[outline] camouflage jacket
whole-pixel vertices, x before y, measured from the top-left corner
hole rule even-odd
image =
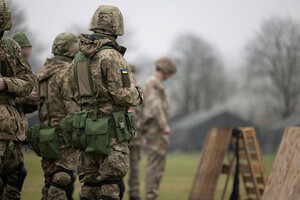
[[[125,111],[131,106],[136,106],[142,103],[142,91],[138,88],[136,86],[128,66],[122,55],[116,49],[107,49],[99,51],[100,48],[105,45],[116,45],[116,43],[107,38],[103,38],[96,40],[90,40],[87,35],[79,35],[79,47],[81,52],[90,60],[91,68],[91,74],[94,85],[94,89],[99,109],[99,115],[110,115],[114,112],[122,110]],[[81,101],[82,111],[93,112],[95,107],[93,103],[93,97],[82,97]],[[79,101],[78,93],[76,90],[74,93],[77,101]],[[126,70],[127,74],[122,74],[120,70]],[[124,77],[128,81],[124,82]],[[74,64],[72,63],[72,69]]]
[[[143,118],[143,105],[138,105],[140,106],[132,107],[131,107],[129,111],[133,112],[135,114],[136,120],[137,124],[136,122],[137,132],[137,136],[131,140],[130,145],[141,145],[141,138],[142,140],[141,134],[142,134],[141,130],[141,126]],[[139,86],[138,84],[139,88],[142,88]]]
[[[60,57],[55,57],[50,59],[46,59],[44,65],[37,74],[38,78],[39,86],[37,86],[38,96],[38,102],[39,100],[38,106],[39,118],[42,125],[47,126],[48,124],[48,116],[46,94],[46,87],[48,81],[48,100],[50,120],[50,126],[56,126],[69,114],[73,114],[71,110],[77,110],[78,107],[76,103],[70,99],[66,98],[69,88],[64,88],[66,87],[65,83],[65,79],[69,70],[71,60],[64,60]]]
[[[17,43],[13,40],[9,38],[15,51],[14,54],[11,53],[4,42],[3,38],[1,38],[0,43],[0,58],[1,62],[0,71],[0,77],[3,78],[7,85],[7,90],[3,92],[0,92],[0,99],[5,99],[9,101],[9,104],[0,104],[0,139],[5,140],[23,141],[25,138],[26,125],[19,112],[16,107],[16,97],[24,97],[30,93],[33,89],[36,78],[30,67],[26,61],[22,58],[21,53],[21,49]]]
[[[167,92],[163,83],[156,75],[154,75],[147,81],[144,92],[145,93],[144,110],[143,125],[143,129],[147,129],[148,127],[146,126],[153,126],[153,124],[157,125],[159,129],[163,130],[164,129],[169,126],[169,101]]]

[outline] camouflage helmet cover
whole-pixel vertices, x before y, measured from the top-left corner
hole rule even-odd
[[[98,8],[95,12],[90,22],[89,26],[89,30],[98,33],[106,34],[110,35],[121,36],[124,34],[124,30],[123,17],[121,12],[117,7],[113,6],[106,5],[102,5],[98,7]]]
[[[158,69],[165,73],[175,74],[177,71],[176,65],[174,60],[168,57],[163,57],[158,60],[157,60],[155,64],[156,64],[157,69]]]
[[[71,57],[75,57],[79,50],[78,43],[78,37],[74,34],[67,32],[66,32],[58,35],[55,39],[52,46],[52,53],[55,55],[59,55]]]
[[[6,3],[2,0],[0,0],[0,32],[7,31],[5,30],[10,30],[12,26],[12,21],[11,14],[9,8]]]

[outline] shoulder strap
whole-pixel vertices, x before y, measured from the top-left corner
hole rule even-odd
[[[87,73],[89,85],[91,93],[92,98],[93,96],[94,112],[94,116],[96,117],[98,116],[99,108],[96,96],[94,89],[94,85],[93,80],[91,74],[91,63],[90,65],[91,60],[87,58],[86,57],[82,52],[78,52],[74,59],[73,71],[75,82],[76,82],[79,99],[79,103],[82,111],[82,97],[85,96],[80,93],[80,86],[78,74],[78,63],[87,63]],[[107,49],[114,49],[114,48],[108,45],[105,45],[101,47],[98,52]]]
[[[7,37],[3,37],[4,42],[6,45],[9,51],[14,55],[15,55],[15,48],[14,50],[13,46],[11,42]]]
[[[95,108],[94,111],[94,116],[97,117],[98,113],[98,105],[94,89],[94,84],[91,76],[90,67],[90,60],[87,58],[85,56],[82,52],[80,52],[75,56],[73,70],[75,81],[76,82],[79,99],[79,103],[82,111],[82,95],[80,92],[80,85],[78,75],[78,63],[84,62],[87,63],[87,72],[90,90],[91,90],[91,94],[93,98],[93,103]]]
[[[100,51],[107,49],[113,49],[117,50],[111,46],[107,45],[102,46],[99,50]]]
[[[46,92],[45,101],[46,105],[47,115],[48,126],[51,126],[51,122],[50,111],[50,106],[48,98],[48,80],[45,80],[46,84],[46,89],[45,94]],[[41,99],[41,90],[40,83],[42,82],[39,82],[38,84],[39,102]]]

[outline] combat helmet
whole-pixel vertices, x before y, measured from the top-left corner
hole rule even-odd
[[[10,30],[12,26],[12,21],[11,14],[9,8],[6,3],[2,0],[0,0],[0,32],[7,31],[5,30]]]
[[[55,55],[60,55],[70,57],[75,57],[79,50],[78,43],[78,39],[76,35],[68,32],[66,32],[58,35],[55,39],[52,46],[52,53]]]
[[[157,69],[165,73],[175,74],[177,71],[176,65],[174,60],[168,57],[163,57],[158,60],[157,60],[155,64],[156,64]]]
[[[94,32],[97,33],[110,35],[117,36],[121,36],[124,34],[124,30],[123,17],[121,12],[117,7],[106,5],[102,5],[98,7],[98,8],[95,12],[90,22],[89,26],[89,30]]]
[[[12,38],[19,44],[21,48],[28,47],[32,47],[32,45],[30,41],[26,35],[26,34],[22,32],[19,32],[15,34]]]

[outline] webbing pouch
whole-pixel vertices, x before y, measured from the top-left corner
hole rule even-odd
[[[87,148],[85,150],[86,153],[99,154],[104,155],[108,155],[110,148],[109,120],[112,118],[108,116],[106,117],[101,117],[96,119],[98,120],[94,120],[91,118],[87,118],[86,123],[85,131],[86,135]]]
[[[86,120],[88,117],[89,113],[80,111],[74,114],[73,119],[73,127],[72,140],[72,144],[73,148],[76,148],[81,150],[85,150],[87,146],[86,145],[85,136],[85,132]]]
[[[68,116],[64,118],[64,119],[59,125],[62,131],[62,135],[64,142],[65,145],[67,146],[71,146],[72,144],[71,142],[73,130],[73,115],[68,115]]]
[[[61,151],[60,146],[61,146],[60,137],[59,135],[61,131],[60,127],[48,127],[46,128],[41,128],[39,134],[39,142],[38,146],[39,146],[41,156],[45,158],[50,160],[54,160],[59,159],[61,155]]]
[[[136,137],[137,135],[136,120],[135,116],[133,112],[128,112],[125,114],[128,127],[128,129],[131,135],[131,137]]]
[[[115,123],[117,135],[116,135],[118,142],[130,141],[130,134],[128,128],[127,122],[124,111],[118,111],[113,113],[114,123]]]
[[[26,131],[26,141],[28,142],[29,146],[29,148],[33,150],[38,156],[41,156],[40,150],[38,145],[39,143],[39,136],[40,128],[40,124],[37,124]]]

